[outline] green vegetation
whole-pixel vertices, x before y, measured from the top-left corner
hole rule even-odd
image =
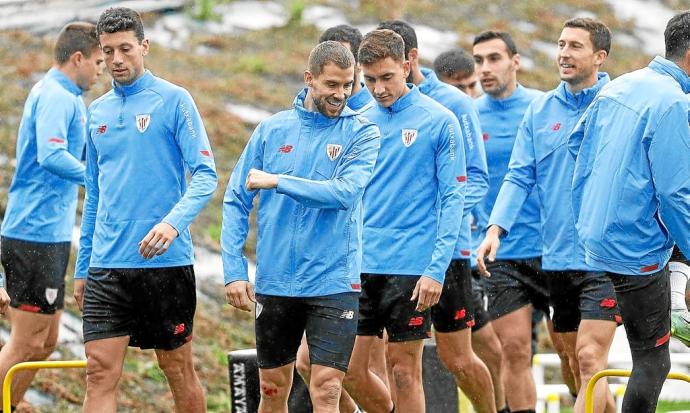
[[[290,107],[295,94],[303,86],[302,75],[308,55],[320,33],[315,27],[303,25],[303,12],[311,4],[325,2],[314,0],[284,0],[290,22],[285,27],[233,35],[216,36],[195,33],[184,50],[169,50],[154,42],[146,64],[155,74],[187,88],[193,95],[201,113],[214,150],[219,177],[219,188],[192,228],[195,241],[211,249],[219,250],[222,198],[232,169],[254,127],[224,110],[228,101],[249,104],[273,112]],[[531,42],[538,40],[555,46],[562,22],[582,9],[595,14],[618,33],[631,33],[630,24],[614,17],[605,2],[597,0],[458,1],[454,0],[362,0],[359,8],[354,6],[357,2],[326,2],[341,8],[353,24],[373,24],[384,18],[402,17],[416,24],[424,24],[443,30],[454,30],[460,34],[459,46],[469,48],[473,34],[488,28],[504,29],[512,32],[523,55],[534,61],[534,69],[520,74],[522,84],[545,90],[554,87],[558,81],[555,65],[550,56],[530,48]],[[200,301],[195,320],[194,352],[201,380],[207,392],[209,412],[227,412],[229,408],[226,352],[254,346],[253,315],[230,309],[225,303],[219,267],[217,285],[199,285],[211,301]],[[15,137],[25,100],[30,88],[51,65],[50,40],[24,33],[0,32],[0,76],[3,82],[0,92],[0,155],[14,156]],[[155,366],[153,353],[130,350],[121,384],[120,403],[123,412],[172,412],[172,399],[162,374]],[[81,370],[40,371],[34,386],[55,396],[60,403],[42,411],[76,412],[84,393],[84,374]],[[644,66],[650,59],[637,49],[614,43],[611,59],[604,68],[614,76]],[[189,13],[201,20],[214,19],[213,6],[223,0],[196,0]],[[0,165],[0,214],[6,203],[5,193],[13,172],[13,165]],[[109,76],[105,74],[98,85],[85,95],[87,102],[109,90]],[[519,21],[532,22],[534,31],[530,33],[515,28]],[[68,294],[66,311],[78,314],[74,301]],[[247,253],[252,256],[256,233],[249,234]],[[200,55],[193,53],[200,45],[213,53]],[[63,348],[60,353],[67,358],[69,353]]]

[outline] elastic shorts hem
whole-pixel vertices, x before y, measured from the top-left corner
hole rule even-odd
[[[348,366],[344,366],[333,363],[319,361],[315,361],[311,363],[313,365],[317,365],[334,369],[347,373],[348,369]]]
[[[533,305],[533,310],[544,310],[540,308],[536,308],[531,302],[515,302],[515,304],[509,305],[503,308],[504,313],[500,315],[494,313],[489,309],[490,322],[508,315],[525,307],[529,305]]]
[[[108,331],[106,332],[96,332],[89,334],[84,334],[84,343],[92,341],[105,339],[122,337],[129,336],[131,337],[131,334],[128,332],[122,332]]]
[[[431,332],[424,332],[420,334],[416,332],[405,332],[407,333],[399,334],[392,337],[389,332],[388,341],[389,342],[397,343],[402,342],[407,342],[427,339],[431,337]]]
[[[270,363],[265,363],[260,362],[257,357],[257,364],[260,369],[273,369],[283,367],[292,363],[296,362],[296,355],[295,357],[283,362],[284,361],[278,361]]]
[[[50,308],[44,308],[31,303],[11,301],[9,306],[17,310],[29,313],[39,314],[46,315],[55,315],[59,311],[64,311],[64,302],[62,306],[57,306]]]

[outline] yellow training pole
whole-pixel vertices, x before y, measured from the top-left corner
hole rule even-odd
[[[11,386],[14,375],[21,370],[55,368],[59,369],[72,368],[85,368],[87,362],[84,360],[76,360],[74,361],[47,361],[27,362],[19,363],[11,367],[7,373],[3,383],[3,387],[2,391],[3,397],[3,411],[8,413],[11,409]]]
[[[585,395],[585,413],[593,413],[594,407],[593,392],[597,381],[603,377],[611,376],[616,377],[630,377],[631,373],[632,372],[629,370],[611,369],[607,369],[598,372],[590,379],[587,385]],[[667,375],[667,379],[683,380],[690,383],[690,376],[685,374],[671,372]]]

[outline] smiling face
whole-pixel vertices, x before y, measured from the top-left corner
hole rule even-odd
[[[308,89],[307,95],[305,99],[305,107],[310,110],[316,109],[325,116],[333,118],[339,116],[346,106],[347,100],[352,92],[354,72],[354,65],[344,69],[331,62],[325,65],[316,77],[309,70],[305,71],[304,79]]]
[[[603,50],[595,51],[591,39],[590,33],[586,30],[579,28],[567,27],[563,29],[558,42],[557,62],[560,78],[571,86],[578,87],[582,85],[586,87],[590,86],[596,83],[598,70],[606,57],[606,52]]]
[[[475,44],[473,48],[473,55],[475,62],[475,72],[479,77],[483,91],[495,98],[504,98],[511,95],[517,83],[517,71],[519,67],[519,54],[510,55],[507,47],[503,40],[497,38]]]
[[[116,83],[123,85],[128,85],[132,83],[144,73],[144,56],[148,53],[149,47],[148,39],[144,39],[141,43],[137,40],[136,34],[133,30],[110,33],[102,33],[99,38],[106,66]]]
[[[406,79],[409,75],[410,71],[409,61],[397,61],[390,57],[387,57],[368,64],[362,64],[362,70],[365,84],[376,101],[383,107],[389,107],[408,91],[406,83]]]

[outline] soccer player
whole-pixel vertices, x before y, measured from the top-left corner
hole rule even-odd
[[[186,90],[157,77],[144,68],[144,58],[149,48],[139,13],[127,8],[110,8],[102,13],[97,24],[97,31],[106,66],[113,79],[112,90],[90,104],[87,126],[86,161],[86,197],[82,219],[81,240],[75,275],[75,296],[79,304],[83,303],[83,326],[87,360],[87,382],[84,412],[115,412],[117,387],[128,345],[155,349],[158,363],[170,384],[177,412],[205,412],[205,397],[194,368],[191,343],[196,299],[190,224],[214,192],[217,181],[213,157],[202,121],[192,98]]]
[[[435,332],[437,351],[442,362],[454,376],[458,385],[472,401],[476,410],[480,412],[492,412],[496,411],[491,378],[488,370],[482,361],[473,352],[471,344],[471,328],[474,324],[471,266],[470,262],[471,250],[470,215],[472,210],[484,196],[488,189],[488,173],[479,120],[471,98],[439,80],[433,71],[420,66],[417,39],[414,28],[404,21],[394,20],[381,22],[377,28],[393,30],[401,36],[405,44],[405,55],[410,65],[410,74],[407,80],[418,86],[420,92],[436,101],[454,113],[461,126],[467,166],[467,182],[461,228],[450,265],[447,269],[443,292],[438,305],[432,308],[431,319]]]
[[[365,111],[375,103],[369,91],[360,80],[361,71],[357,59],[357,52],[363,36],[357,28],[347,25],[339,25],[327,29],[320,36],[319,43],[327,41],[335,41],[339,42],[349,49],[353,55],[355,62],[355,71],[351,95],[347,100],[346,104],[351,110],[361,112]],[[384,340],[378,340],[373,346],[370,356],[370,368],[388,385],[388,380],[386,372],[385,353],[385,345]],[[306,338],[304,336],[297,353],[296,368],[308,385],[310,376],[310,364]],[[358,408],[350,396],[343,389],[340,400],[339,406],[341,413],[351,413],[356,412]],[[359,284],[359,274],[356,274],[357,282]]]
[[[668,263],[675,241],[686,256],[690,253],[690,131],[688,125],[688,99],[686,94],[690,92],[690,10],[672,17],[665,28],[665,58],[657,55],[647,67],[619,77],[604,87],[587,110],[570,137],[569,145],[572,154],[577,156],[572,184],[574,213],[577,231],[584,247],[586,264],[606,273],[613,282],[632,354],[633,368],[623,401],[623,412],[654,412],[660,391],[669,369],[670,301]]]
[[[0,287],[0,312],[4,313],[11,298],[9,314],[11,325],[10,338],[0,352],[0,378],[4,378],[10,367],[19,362],[44,360],[52,353],[57,342],[60,318],[64,304],[65,275],[70,254],[70,242],[74,225],[79,185],[84,185],[84,166],[81,161],[84,148],[86,111],[82,96],[96,81],[102,72],[103,59],[98,43],[95,25],[88,23],[74,22],[66,25],[59,33],[53,50],[54,64],[41,81],[33,87],[26,101],[17,139],[16,171],[9,189],[8,204],[2,225],[1,258],[7,277],[7,293]],[[12,389],[12,406],[16,405],[22,398],[33,378],[36,370],[27,370],[16,375]]]
[[[541,270],[540,261],[541,251],[540,218],[536,191],[528,197],[511,231],[502,241],[502,249],[497,255],[497,260],[486,265],[492,276],[484,280],[489,303],[488,308],[493,327],[501,342],[503,350],[502,375],[508,404],[513,412],[534,410],[536,403],[536,391],[531,372],[531,330],[533,309],[538,309],[548,313],[548,294],[545,275]],[[537,90],[525,88],[517,82],[517,73],[520,63],[520,57],[512,37],[506,32],[487,31],[475,36],[473,50],[476,70],[485,94],[475,100],[481,124],[489,169],[489,191],[487,195],[474,211],[478,228],[485,229],[500,187],[508,170],[508,164],[520,123],[529,104],[543,93]]]
[[[382,130],[382,145],[373,176],[364,196],[364,250],[360,317],[352,360],[345,384],[349,393],[365,411],[370,413],[407,412],[423,412],[425,407],[421,370],[423,340],[430,335],[430,308],[439,301],[445,276],[460,229],[466,179],[463,132],[454,114],[421,92],[416,86],[405,84],[411,68],[405,59],[403,38],[391,30],[376,30],[366,34],[358,51],[366,86],[378,104],[363,114]],[[381,337],[385,328],[388,334],[388,362],[394,378],[391,384],[396,395],[395,407],[386,386],[368,368],[369,351],[377,336]]]
[[[527,109],[516,138],[507,174],[493,208],[486,237],[479,248],[477,259],[480,271],[487,271],[483,258],[488,255],[490,261],[500,249],[500,237],[509,233],[521,210],[523,204],[533,190],[538,193],[543,244],[542,267],[547,273],[554,333],[564,345],[563,359],[569,362],[575,381],[576,389],[581,389],[595,373],[607,367],[607,355],[615,332],[617,311],[615,291],[610,281],[603,272],[597,272],[585,263],[584,253],[576,232],[571,209],[562,207],[572,204],[571,184],[574,165],[566,144],[569,133],[602,87],[609,82],[609,76],[599,71],[609,53],[611,42],[611,32],[603,23],[589,18],[575,18],[565,22],[558,44],[557,61],[561,82],[559,86],[534,100]],[[603,411],[608,397],[610,408],[615,410],[613,399],[607,389],[606,379],[601,381],[596,390],[595,411]],[[584,411],[584,391],[579,391],[575,411]]]
[[[293,109],[281,112],[260,123],[248,143],[233,172],[225,195],[223,215],[222,248],[226,294],[230,305],[250,312],[256,300],[256,334],[261,398],[259,412],[286,412],[296,355],[302,335],[306,332],[311,367],[309,389],[315,412],[337,412],[342,380],[347,370],[356,334],[362,246],[362,197],[376,162],[380,139],[378,127],[345,106],[353,85],[355,61],[352,53],[339,42],[328,41],[319,44],[312,50],[304,77],[306,88],[297,95]],[[259,195],[256,289],[256,298],[247,277],[247,264],[243,252],[253,198]]]
[[[434,70],[439,79],[444,82],[456,87],[463,92],[472,98],[477,98],[483,94],[480,84],[479,79],[475,71],[475,65],[473,57],[469,53],[462,49],[457,48],[442,53],[434,60],[433,65]]]

